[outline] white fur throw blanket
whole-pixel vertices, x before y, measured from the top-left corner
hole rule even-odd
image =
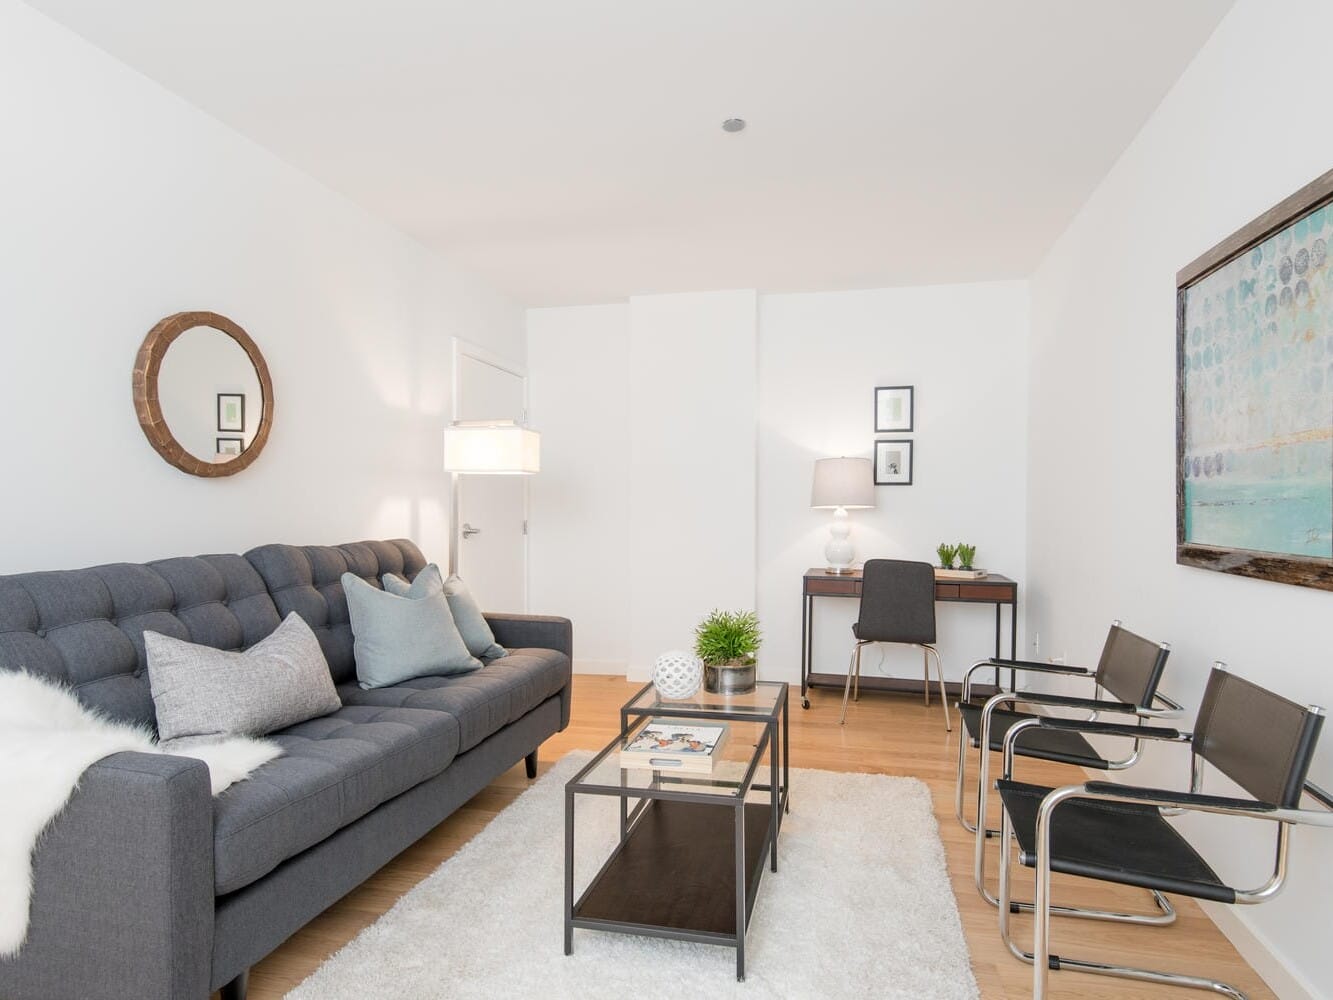
[[[151,729],[115,722],[83,706],[69,689],[25,672],[0,671],[0,797],[5,814],[0,824],[0,958],[16,955],[26,939],[32,888],[32,854],[40,835],[68,802],[86,768],[108,755],[126,751],[173,754],[201,759],[208,765],[214,796],[283,752],[274,742],[241,737],[202,742],[195,739],[158,744]]]

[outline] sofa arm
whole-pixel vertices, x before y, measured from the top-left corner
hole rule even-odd
[[[48,1000],[57,996],[88,1000],[208,1000],[213,928],[213,810],[208,767],[200,760],[156,754],[118,753],[87,768],[69,802],[44,832],[33,855],[33,891],[27,941],[17,955],[0,960],[0,995],[7,1000]]]
[[[486,613],[485,617],[493,632],[498,643],[507,648],[545,648],[559,651],[572,658],[572,622],[567,618],[552,616]]]
[[[569,660],[569,669],[572,676],[572,622],[564,617],[551,616],[487,613],[485,617],[491,628],[498,643],[508,649],[533,648],[551,649],[564,654]],[[561,706],[561,732],[569,725],[572,708],[572,683],[567,682],[560,692]]]

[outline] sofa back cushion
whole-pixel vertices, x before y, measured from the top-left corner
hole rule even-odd
[[[427,564],[417,545],[406,539],[386,541],[369,541],[333,546],[266,545],[249,551],[244,555],[266,584],[278,611],[283,617],[294,611],[305,620],[319,640],[334,680],[339,684],[356,680],[353,637],[347,603],[340,577],[349,572],[378,588],[383,574],[392,573],[410,580]]]
[[[240,555],[210,555],[167,559],[146,564],[112,564],[87,569],[28,573],[0,577],[0,669],[29,671],[70,685],[83,703],[118,720],[156,725],[147,672],[143,632],[148,629],[178,639],[231,651],[246,649],[274,631],[282,621],[259,573]]]

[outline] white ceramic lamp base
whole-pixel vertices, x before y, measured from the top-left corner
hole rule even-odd
[[[834,510],[834,519],[830,529],[830,536],[825,548],[826,565],[828,572],[838,574],[851,573],[854,551],[850,538],[850,526],[846,509],[840,506]]]

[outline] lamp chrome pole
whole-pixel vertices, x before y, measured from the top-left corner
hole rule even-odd
[[[458,575],[459,554],[460,542],[461,474],[456,471],[451,471],[450,528],[448,559],[448,576]]]

